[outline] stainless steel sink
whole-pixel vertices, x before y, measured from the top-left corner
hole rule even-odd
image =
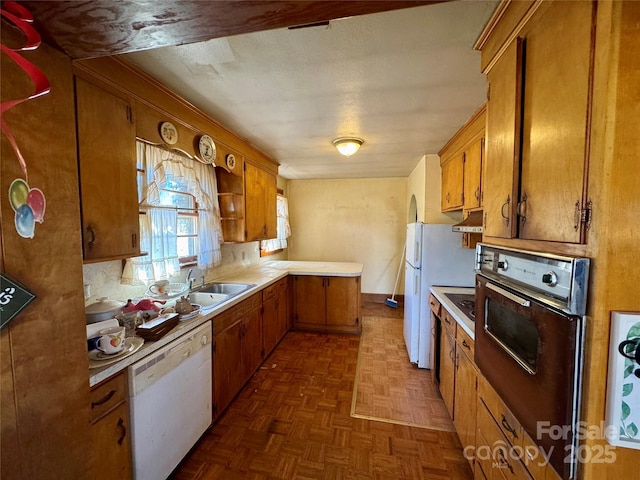
[[[255,284],[235,283],[231,283],[215,282],[206,285],[196,290],[198,292],[216,294],[221,294],[228,295],[229,298],[237,295],[251,288],[255,287]]]
[[[190,303],[197,304],[201,306],[203,313],[222,303],[228,299],[229,295],[225,294],[196,291],[188,294],[187,298]]]
[[[255,284],[215,282],[203,286],[192,291],[188,294],[187,299],[192,303],[200,305],[202,313],[207,313],[215,307],[255,286]]]

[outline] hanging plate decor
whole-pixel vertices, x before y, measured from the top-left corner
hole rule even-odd
[[[178,142],[178,133],[176,127],[170,122],[162,122],[159,129],[162,140],[167,144],[172,145]]]
[[[202,159],[207,163],[214,163],[216,156],[216,146],[213,140],[210,136],[205,134],[200,137],[198,145],[200,154]]]

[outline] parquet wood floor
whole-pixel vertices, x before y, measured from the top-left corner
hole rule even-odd
[[[454,432],[455,428],[437,388],[433,383],[430,370],[419,369],[410,363],[403,337],[403,320],[398,318],[364,317],[351,414],[355,417]]]
[[[249,479],[254,480],[294,479],[379,480],[433,480],[437,479],[470,480],[472,475],[456,433],[350,417],[360,337],[348,335],[331,335],[290,331],[215,425],[207,431],[170,478],[177,480]]]

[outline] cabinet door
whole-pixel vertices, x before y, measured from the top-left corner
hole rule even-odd
[[[455,341],[446,328],[443,328],[440,339],[440,383],[439,387],[443,400],[451,418],[455,420],[454,415],[454,396],[455,374]]]
[[[286,280],[282,282],[282,286],[279,290],[276,299],[277,334],[278,332],[276,343],[280,341],[286,333],[289,327],[288,288],[287,286],[288,282]]]
[[[325,277],[326,303],[326,322],[327,326],[336,327],[344,327],[345,331],[360,330],[360,277],[331,277]]]
[[[242,386],[244,382],[242,365],[241,338],[243,323],[242,319],[238,319],[232,326],[215,335],[215,340],[213,358],[214,410],[214,420],[225,409]]]
[[[516,235],[515,209],[517,204],[519,173],[518,165],[519,161],[520,104],[521,94],[521,75],[522,51],[520,39],[513,41],[488,73],[489,97],[487,105],[487,128],[485,182],[483,188],[485,217],[484,236],[510,238]]]
[[[473,209],[481,206],[481,180],[484,137],[477,140],[466,150],[464,160],[464,209]]]
[[[108,480],[132,478],[131,443],[130,438],[131,432],[129,422],[129,415],[127,403],[123,402],[116,408],[93,424],[90,428],[92,459],[92,471],[91,478]]]
[[[277,234],[276,199],[277,192],[276,181],[276,176],[252,164],[245,162],[245,241],[253,241],[271,238],[275,238]]]
[[[79,166],[83,235],[83,253],[85,261],[94,261],[135,256],[140,254],[139,243],[139,231],[135,134],[132,110],[128,102],[81,79],[76,77]]]
[[[450,159],[442,165],[442,190],[441,207],[442,211],[447,211],[461,209],[463,205],[464,157],[464,153]]]
[[[274,348],[279,340],[278,336],[279,334],[278,316],[277,305],[278,296],[273,296],[264,301],[263,306],[263,344],[265,355],[268,355]]]
[[[591,68],[593,9],[593,2],[556,2],[538,17],[534,17],[531,28],[526,34],[524,47],[525,51],[522,135],[522,152],[519,238],[578,243],[581,238],[579,209],[583,204],[587,150]]]
[[[261,306],[248,311],[243,321],[242,346],[242,355],[243,377],[242,384],[253,375],[262,362],[264,354],[263,345],[263,338],[262,334],[263,330]]]
[[[324,326],[326,321],[324,277],[299,275],[294,277],[294,324],[302,324]]]
[[[456,430],[463,446],[475,446],[476,414],[477,391],[476,387],[477,383],[477,375],[472,362],[462,350],[459,346],[456,346],[456,362],[455,385],[454,414],[454,422]]]

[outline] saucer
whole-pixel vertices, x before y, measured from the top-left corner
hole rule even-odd
[[[179,318],[181,322],[182,321],[188,320],[193,318],[199,314],[201,310],[201,306],[195,303],[191,305],[196,308],[191,312],[188,314],[183,315],[181,314]]]
[[[127,337],[125,340],[125,345],[122,351],[115,354],[106,354],[98,350],[93,350],[88,352],[89,360],[89,368],[98,368],[109,364],[114,363],[135,352],[144,344],[144,340],[139,337]]]

